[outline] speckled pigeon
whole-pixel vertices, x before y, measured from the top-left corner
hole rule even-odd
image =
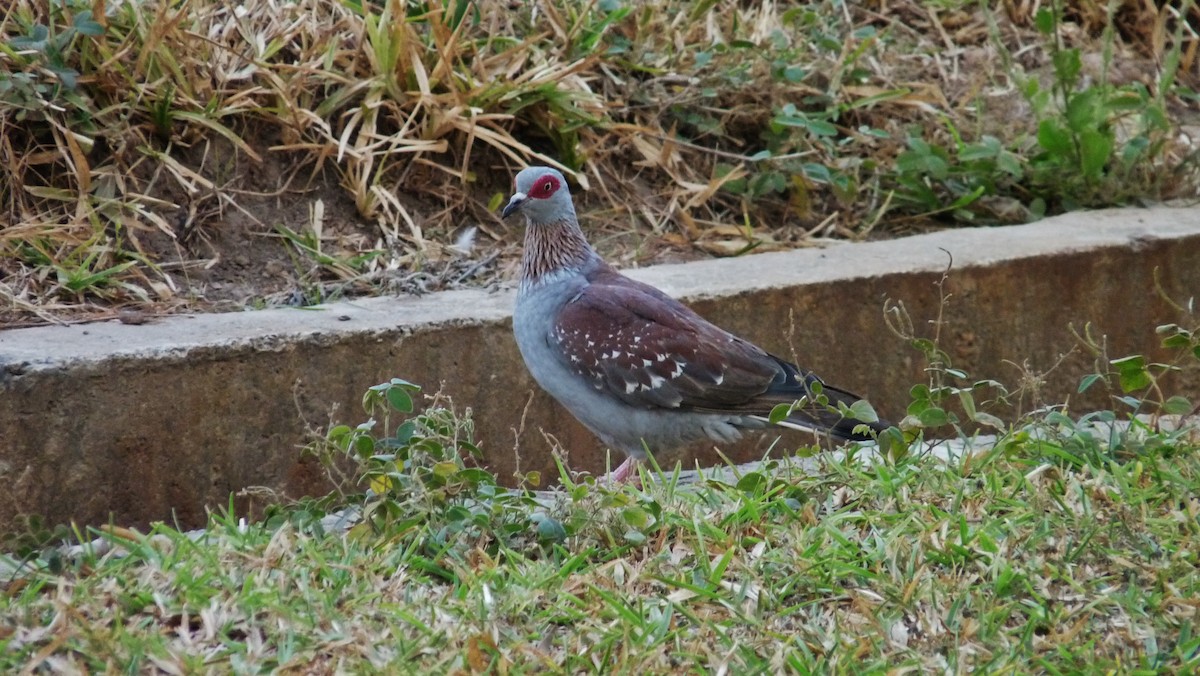
[[[612,481],[628,480],[637,459],[704,439],[727,443],[739,439],[743,428],[760,429],[769,426],[769,414],[776,405],[813,397],[812,387],[817,383],[831,406],[858,402],[857,396],[828,385],[813,375],[714,325],[660,290],[626,277],[604,262],[582,233],[563,174],[549,167],[528,167],[515,176],[515,191],[501,214],[505,218],[520,211],[527,221],[518,297],[513,318],[515,338],[528,368],[537,383],[611,448],[624,452],[628,458],[611,475]],[[780,425],[825,434],[836,440],[867,440],[870,435],[854,429],[863,424],[875,433],[886,428],[885,421],[846,418],[824,406],[809,403],[793,411]]]

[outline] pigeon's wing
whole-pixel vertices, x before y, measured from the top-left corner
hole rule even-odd
[[[735,410],[767,391],[781,371],[779,362],[756,346],[713,325],[677,301],[658,290],[616,274],[594,280],[564,306],[557,319],[552,335],[567,366],[599,390],[604,390],[628,404],[639,407],[717,410]]]
[[[817,377],[708,322],[681,303],[654,288],[608,270],[597,276],[561,309],[551,336],[566,366],[593,386],[634,407],[737,414],[764,419],[776,405],[808,398],[807,405],[792,412],[784,425],[826,432],[843,439],[868,438],[853,431],[859,422],[817,403],[815,392],[819,388],[830,405],[857,403],[859,396],[827,385]],[[888,426],[881,420],[868,425],[878,431]]]

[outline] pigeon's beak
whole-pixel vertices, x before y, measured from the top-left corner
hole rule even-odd
[[[501,212],[501,217],[506,218],[517,211],[519,211],[527,199],[527,194],[520,192],[516,192],[511,197],[508,203]]]

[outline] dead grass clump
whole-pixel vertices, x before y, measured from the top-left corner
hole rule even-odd
[[[2,318],[23,321],[129,303],[196,306],[207,292],[188,271],[219,275],[232,254],[219,235],[241,219],[286,262],[276,226],[298,227],[290,200],[322,198],[348,233],[328,247],[372,261],[351,270],[373,289],[382,270],[414,272],[442,256],[452,237],[470,224],[495,242],[511,240],[490,214],[516,165],[533,162],[557,165],[582,186],[589,227],[607,231],[615,255],[628,261],[657,255],[642,239],[723,255],[907,228],[933,218],[1019,220],[1035,217],[1026,204],[1041,199],[1051,211],[1072,206],[1012,173],[958,159],[964,148],[989,134],[1020,164],[1033,162],[1038,118],[1018,89],[1023,81],[1045,77],[1053,45],[1035,29],[1042,4],[1010,4],[1001,16],[968,4],[812,5],[666,0],[635,4],[549,0],[524,6],[493,2],[432,4],[250,0],[235,6],[211,0],[184,3],[16,0],[0,13],[0,220]],[[1088,73],[1141,84],[1157,106],[1200,87],[1193,2],[1152,7],[1119,4],[1112,11],[1130,22],[1099,23],[1096,5],[1067,4],[1054,36],[1062,48],[1081,47]],[[1187,158],[1172,147],[1170,123],[1157,132],[1150,170],[1166,175]],[[899,167],[914,138],[947,155]],[[1130,189],[1167,197],[1191,179],[1183,177]],[[1006,200],[1014,215],[1002,218],[985,200]],[[344,213],[326,188],[338,189],[350,205]],[[951,167],[931,178],[923,172],[942,161]]]

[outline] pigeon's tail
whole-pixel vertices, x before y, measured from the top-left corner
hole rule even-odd
[[[841,414],[839,403],[849,407],[863,400],[857,395],[826,384],[816,376],[776,357],[784,371],[759,399],[774,404],[791,403],[805,398],[804,405],[792,411],[788,417],[776,424],[789,428],[825,434],[838,441],[867,441],[872,439],[872,433],[878,434],[892,425],[881,417],[871,421],[861,420]],[[870,432],[854,430],[864,424]],[[756,416],[759,420],[768,421],[766,416]],[[823,397],[825,404],[819,402]]]

